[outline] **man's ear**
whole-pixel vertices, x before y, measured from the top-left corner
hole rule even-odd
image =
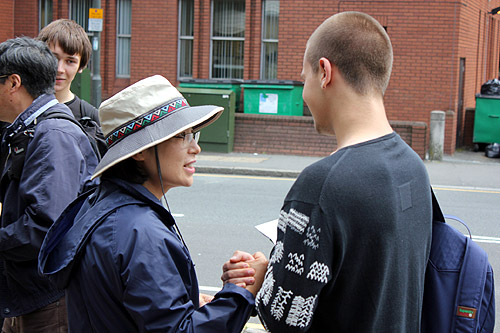
[[[319,69],[321,73],[321,88],[325,88],[331,83],[332,79],[332,65],[328,59],[324,57],[321,57],[319,61]]]
[[[17,74],[11,74],[8,79],[11,83],[11,85],[12,85],[10,89],[12,92],[16,91],[20,89],[22,85],[22,81],[21,77]]]

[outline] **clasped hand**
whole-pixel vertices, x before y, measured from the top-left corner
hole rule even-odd
[[[264,254],[261,252],[257,252],[252,255],[246,252],[240,251],[236,251],[233,255],[223,266],[223,272],[221,279],[225,285],[227,283],[232,283],[244,288],[251,292],[255,296],[262,285],[267,267],[268,261]]]

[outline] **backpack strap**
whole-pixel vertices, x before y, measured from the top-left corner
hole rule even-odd
[[[452,325],[452,332],[477,332],[480,314],[481,304],[483,297],[488,267],[488,261],[487,256],[482,249],[469,238],[466,236],[466,247],[461,271],[458,284],[459,293],[457,293],[454,307],[456,311]]]
[[[59,111],[52,111],[52,110],[42,115],[43,118],[40,118],[39,121],[47,119],[65,119],[71,121],[85,132],[85,131],[82,126],[75,117],[66,113]]]
[[[79,127],[89,140],[91,146],[94,152],[98,159],[99,161],[101,158],[101,153],[96,141],[96,139],[91,136],[80,122],[73,116],[60,111],[50,111],[44,114],[43,115],[43,119],[55,119],[53,118],[61,119],[65,119],[70,121]],[[81,118],[84,119],[86,118]]]
[[[479,327],[479,320],[481,304],[484,292],[484,286],[486,281],[488,266],[488,258],[484,251],[475,243],[469,237],[465,236],[465,249],[457,289],[458,291],[455,299],[454,310],[454,314],[451,325],[451,332],[477,332]],[[438,222],[446,223],[445,218],[441,210],[434,193],[431,187],[433,211],[433,223]],[[462,220],[453,216],[446,216],[457,220],[468,228]]]

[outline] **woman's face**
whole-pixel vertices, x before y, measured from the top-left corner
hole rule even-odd
[[[183,138],[186,134],[193,133],[191,128],[157,145],[158,154],[162,175],[163,189],[166,193],[169,189],[180,186],[191,186],[193,182],[193,176],[195,172],[193,165],[196,161],[196,155],[202,150],[194,138],[189,142],[190,136]],[[134,156],[135,159],[144,161],[144,167],[149,177],[143,185],[157,197],[160,199],[163,194],[161,184],[158,175],[154,146]]]

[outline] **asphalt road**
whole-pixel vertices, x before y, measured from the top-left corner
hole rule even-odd
[[[293,178],[244,176],[208,174],[197,174],[192,188],[176,188],[168,192],[169,205],[189,248],[197,269],[198,278],[202,291],[214,294],[222,285],[220,279],[222,265],[232,254],[237,249],[249,252],[261,251],[268,256],[273,244],[255,229],[255,225],[277,218],[284,198],[294,180]],[[471,230],[473,237],[488,254],[491,263],[495,272],[500,272],[500,229],[499,225],[500,207],[500,189],[464,186],[448,184],[444,185],[433,184],[437,196],[444,213],[458,216],[464,220]],[[500,311],[497,306],[497,328],[494,332],[500,332],[499,323]],[[448,221],[464,233],[466,229],[453,221]],[[500,287],[496,287],[496,300],[500,299]],[[255,318],[250,322],[259,323]]]

